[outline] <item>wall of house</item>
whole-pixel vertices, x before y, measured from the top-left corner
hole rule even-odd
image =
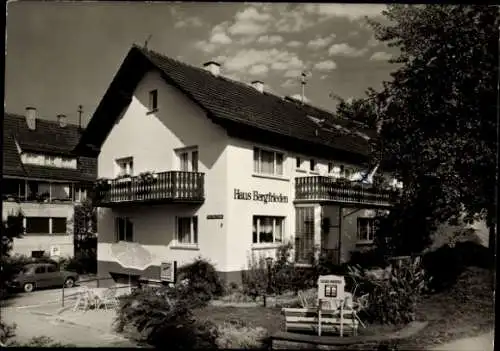
[[[4,220],[10,215],[14,215],[20,210],[25,217],[64,217],[67,219],[66,226],[67,230],[66,235],[58,234],[52,234],[34,235],[30,234],[24,235],[20,238],[14,238],[12,254],[22,254],[30,256],[32,251],[37,251],[42,250],[49,253],[52,246],[58,246],[62,256],[73,256],[74,252],[73,235],[73,223],[74,205],[70,203],[47,203],[25,202],[19,203],[11,201],[3,201],[2,218]]]
[[[169,85],[154,71],[145,76],[136,89],[133,99],[111,131],[103,145],[98,160],[98,177],[115,178],[115,159],[133,156],[134,174],[149,171],[161,172],[180,169],[175,149],[197,145],[199,154],[198,171],[205,173],[205,201],[203,206],[165,205],[152,206],[144,205],[133,206],[130,210],[99,209],[98,228],[99,232],[98,261],[113,260],[108,249],[114,240],[114,217],[122,215],[130,215],[134,224],[135,240],[154,252],[156,264],[164,260],[177,260],[181,263],[186,263],[199,255],[209,259],[222,271],[225,266],[226,233],[227,161],[226,147],[228,138],[224,130],[211,122],[205,115],[204,111],[174,87]],[[172,241],[175,231],[175,216],[189,214],[198,215],[198,236],[199,244],[197,249],[174,247]],[[158,110],[148,113],[149,92],[154,89],[158,89]],[[209,214],[224,214],[223,220],[207,220]]]
[[[359,243],[357,235],[358,228],[357,224],[358,218],[365,217],[376,217],[376,211],[372,209],[366,209],[351,207],[342,207],[341,232],[341,247],[340,258],[341,262],[348,262],[352,251],[361,250],[371,243]]]

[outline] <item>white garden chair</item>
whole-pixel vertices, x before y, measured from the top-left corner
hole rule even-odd
[[[104,309],[108,310],[109,309],[114,309],[118,307],[119,303],[118,299],[116,297],[117,289],[116,287],[112,287],[107,289],[106,289],[102,295],[99,299],[99,300],[97,308],[104,307]]]
[[[73,311],[76,311],[82,305],[84,311],[89,310],[88,309],[92,303],[93,298],[92,294],[90,290],[87,286],[82,286],[79,290],[77,298],[77,300],[74,306]]]

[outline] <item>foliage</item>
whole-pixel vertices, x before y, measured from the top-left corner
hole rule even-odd
[[[52,338],[45,336],[37,336],[39,337],[34,337],[29,340],[29,341],[25,343],[21,343],[17,342],[11,343],[7,346],[22,347],[54,347],[63,348],[65,347],[72,348],[76,347],[76,345],[70,344],[65,344],[57,342],[55,342]]]
[[[0,318],[0,343],[2,346],[7,344],[11,338],[12,339],[15,335],[15,330],[18,326],[15,324],[8,324]]]
[[[410,262],[404,262],[398,265],[393,265],[390,269],[384,270],[382,276],[370,274],[365,270],[355,266],[349,268],[349,276],[361,284],[369,293],[369,306],[367,310],[369,316],[373,321],[377,321],[386,324],[404,324],[415,320],[417,303],[422,294],[426,289],[426,275],[419,258],[415,258]]]
[[[198,257],[191,263],[179,268],[178,272],[179,280],[187,280],[186,293],[190,295],[193,298],[205,303],[216,297],[222,296],[224,292],[224,284],[212,263],[200,257]]]
[[[460,242],[453,246],[444,245],[436,250],[428,252],[423,256],[423,264],[428,275],[431,279],[429,286],[433,291],[441,291],[454,285],[460,275],[465,271],[467,267],[473,266],[490,269],[493,268],[493,260],[489,254],[488,249],[481,245],[473,242]]]
[[[87,252],[77,253],[75,256],[61,260],[59,262],[60,267],[65,270],[75,272],[79,274],[83,274],[96,273],[97,271],[97,261],[95,257]]]
[[[173,348],[180,349],[203,348],[216,349],[217,330],[214,325],[208,322],[201,322],[195,319],[191,310],[190,302],[191,296],[183,292],[172,289],[163,288],[159,289],[147,288],[141,290],[136,290],[131,294],[120,298],[120,304],[115,322],[117,331],[122,332],[132,326],[138,333],[137,339],[150,345],[157,347],[168,345]]]
[[[217,346],[221,349],[259,349],[263,347],[263,343],[267,335],[266,329],[259,327],[253,327],[237,325],[233,323],[225,323],[218,328],[220,336],[217,339]]]
[[[357,120],[364,120],[370,125],[375,118],[382,126],[379,137],[374,143],[373,157],[381,161],[382,169],[393,171],[395,176],[404,182],[403,196],[398,206],[403,214],[396,215],[391,219],[396,223],[394,248],[403,243],[402,236],[409,238],[418,235],[424,237],[418,245],[423,246],[430,231],[423,222],[443,222],[457,219],[464,212],[469,220],[476,218],[486,219],[490,232],[489,248],[494,249],[496,215],[494,204],[496,137],[496,110],[494,102],[497,98],[498,33],[499,15],[496,6],[462,5],[390,5],[383,13],[388,21],[381,22],[369,21],[375,32],[375,37],[390,47],[398,48],[401,54],[390,62],[396,63],[391,80],[385,83],[381,91],[368,90],[366,101],[340,104],[339,113]],[[398,218],[407,223],[399,225]],[[416,229],[408,233],[404,231],[412,228]],[[413,217],[417,225],[412,225]]]
[[[381,268],[385,268],[388,263],[385,257],[384,253],[380,248],[376,247],[368,250],[362,251],[355,251],[351,252],[350,260],[349,261],[349,265],[356,265],[366,269],[378,267]]]
[[[97,273],[97,209],[94,207],[91,199],[86,199],[79,205],[75,206],[74,213],[74,218],[75,256],[69,264],[71,268],[79,273]]]
[[[2,221],[1,240],[1,257],[9,256],[12,249],[13,242],[14,238],[20,238],[24,232],[23,221],[23,212],[19,211],[16,213],[8,216],[6,220]]]

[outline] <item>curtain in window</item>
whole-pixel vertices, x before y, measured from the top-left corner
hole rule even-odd
[[[274,174],[274,152],[264,151],[266,150],[261,150],[261,169],[262,173],[270,174]]]
[[[184,152],[180,154],[180,170],[183,171],[189,171],[188,158],[188,153],[186,152]]]
[[[181,243],[190,243],[191,222],[189,218],[183,217],[185,218],[178,218],[178,232],[177,230],[178,238],[178,242]]]
[[[257,228],[258,217],[253,216],[253,222],[252,241],[254,243],[258,243]]]
[[[282,242],[283,230],[283,219],[281,218],[276,218],[275,221],[275,227],[274,238],[275,242]]]
[[[273,241],[273,218],[271,217],[262,217],[260,218],[259,227],[259,242],[262,243],[272,243]]]
[[[283,154],[277,153],[276,154],[276,174],[279,175],[283,175]]]
[[[259,173],[260,172],[259,165],[259,154],[260,150],[258,148],[254,148],[254,171],[255,173]]]
[[[197,218],[196,216],[192,218],[193,224],[193,243],[196,244],[198,243],[198,223]]]
[[[198,151],[193,151],[192,154],[191,166],[191,170],[194,172],[198,172]]]

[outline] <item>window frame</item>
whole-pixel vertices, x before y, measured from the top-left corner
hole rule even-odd
[[[360,244],[370,244],[374,243],[375,235],[375,218],[373,217],[358,217],[357,220],[357,243]],[[366,235],[362,238],[361,235],[361,230],[364,225],[366,227],[365,230]],[[363,221],[367,222],[362,225]]]
[[[199,243],[199,224],[198,215],[192,216],[175,216],[175,246],[198,247]],[[189,242],[181,242],[180,239],[180,220],[189,220]]]
[[[51,231],[51,222],[50,217],[40,217],[26,216],[25,219],[25,229],[24,227],[25,234],[30,235],[48,235],[52,234]],[[33,219],[38,219],[38,220],[42,219],[47,221],[47,232],[41,231],[28,231],[29,227],[28,223]]]
[[[132,177],[134,174],[134,158],[131,156],[127,156],[129,157],[124,157],[115,159],[115,163],[117,172],[116,173],[116,177],[125,177],[127,176]],[[127,171],[127,167],[128,169],[128,174]]]
[[[282,244],[284,240],[285,227],[286,221],[286,216],[264,215],[252,215],[252,246],[269,246],[273,245]],[[262,219],[272,219],[272,232],[273,242],[261,242],[260,233],[260,224]],[[277,238],[276,232],[277,224],[278,219],[280,221],[281,231],[280,236],[280,240],[276,240]],[[255,243],[254,239],[258,239]],[[253,231],[255,227],[255,232]]]
[[[51,231],[52,234],[64,235],[67,234],[68,219],[65,217],[50,217],[52,218],[51,223],[52,226]],[[66,228],[64,232],[56,232],[55,229],[54,220],[64,220],[65,228]]]
[[[258,176],[271,177],[286,178],[286,168],[285,166],[287,157],[286,152],[279,150],[266,147],[254,146],[253,149],[253,174]],[[273,161],[272,165],[273,169],[272,173],[262,172],[262,151],[272,153],[273,157]],[[278,166],[277,155],[281,155],[281,174],[277,172]],[[258,156],[256,160],[256,152]]]
[[[197,145],[192,146],[176,149],[174,149],[177,160],[178,166],[178,170],[182,172],[199,172],[199,150]],[[183,159],[183,155],[187,155],[185,162]],[[187,169],[183,169],[184,161]],[[196,155],[196,163],[195,160],[194,155]]]
[[[148,104],[148,112],[158,111],[158,89],[154,89],[149,91],[148,96],[149,101]]]
[[[133,223],[130,218],[131,217],[123,216],[125,217],[117,216],[119,217],[115,217],[115,242],[125,241],[126,242],[134,242],[134,227]],[[120,232],[120,221],[123,221],[123,239],[121,239],[122,236]],[[127,236],[128,229],[127,228],[131,229],[130,240],[127,240],[128,234]]]

